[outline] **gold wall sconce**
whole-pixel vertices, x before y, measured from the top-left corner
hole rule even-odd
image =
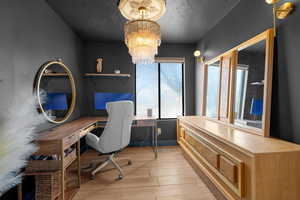
[[[273,19],[274,33],[276,36],[276,19],[284,19],[292,12],[294,8],[294,4],[291,2],[286,2],[278,6],[277,4],[282,0],[265,0],[266,2],[267,3],[273,5]]]
[[[194,51],[194,55],[195,57],[197,62],[199,62],[203,63],[205,59],[204,56],[201,56],[201,51],[200,50],[196,50]]]

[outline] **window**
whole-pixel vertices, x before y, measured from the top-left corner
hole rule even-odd
[[[136,66],[136,114],[139,115],[146,116],[147,114],[147,109],[151,108],[152,110],[152,115],[155,117],[159,117],[159,108],[158,110],[159,105],[158,100],[159,100],[158,95],[159,91],[158,86],[158,65],[156,62],[155,64],[137,65]]]
[[[161,62],[163,63],[145,64],[140,64],[136,65],[136,115],[147,115],[147,110],[152,108],[152,115],[159,118],[176,118],[183,115],[183,63],[173,62],[167,62],[169,63]]]

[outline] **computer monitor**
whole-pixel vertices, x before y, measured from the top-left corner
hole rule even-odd
[[[43,106],[44,109],[47,110],[52,110],[56,111],[63,110],[68,110],[67,99],[67,94],[65,93],[47,93],[47,97],[44,105]]]
[[[126,100],[128,100],[133,101],[133,97],[132,93],[94,93],[94,101],[95,109],[98,110],[105,110],[106,108],[106,103],[111,102]]]

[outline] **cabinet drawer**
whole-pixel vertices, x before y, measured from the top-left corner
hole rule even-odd
[[[220,156],[220,172],[229,180],[233,183],[235,184],[237,183],[238,171],[238,167],[236,163],[228,159],[223,156]]]
[[[241,198],[244,194],[244,162],[232,155],[224,149],[218,145],[213,143],[209,140],[203,137],[197,136],[193,131],[186,128],[185,136],[184,140],[188,148],[192,150],[192,151],[200,161],[204,162],[204,167],[210,170],[206,173],[210,173],[213,176],[217,178],[219,182]]]
[[[179,134],[180,138],[185,138],[185,129],[181,127],[180,128]]]
[[[219,154],[207,145],[202,142],[201,141],[196,139],[192,136],[188,134],[186,134],[185,139],[188,143],[196,149],[198,153],[206,159],[213,167],[218,168],[219,168]]]
[[[79,139],[79,134],[75,133],[71,135],[63,140],[63,145],[65,150],[66,149],[70,147],[70,146],[76,143]]]

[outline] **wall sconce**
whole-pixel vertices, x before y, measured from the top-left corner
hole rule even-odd
[[[286,2],[282,4],[279,6],[277,6],[277,3],[282,0],[264,0],[267,2],[265,3],[272,4],[273,6],[273,19],[274,33],[276,37],[276,18],[279,19],[285,19],[291,12],[294,8],[294,4],[291,2]]]
[[[195,57],[197,62],[199,62],[203,63],[205,59],[202,55],[201,57],[201,51],[200,50],[196,50],[194,51],[194,55]]]

